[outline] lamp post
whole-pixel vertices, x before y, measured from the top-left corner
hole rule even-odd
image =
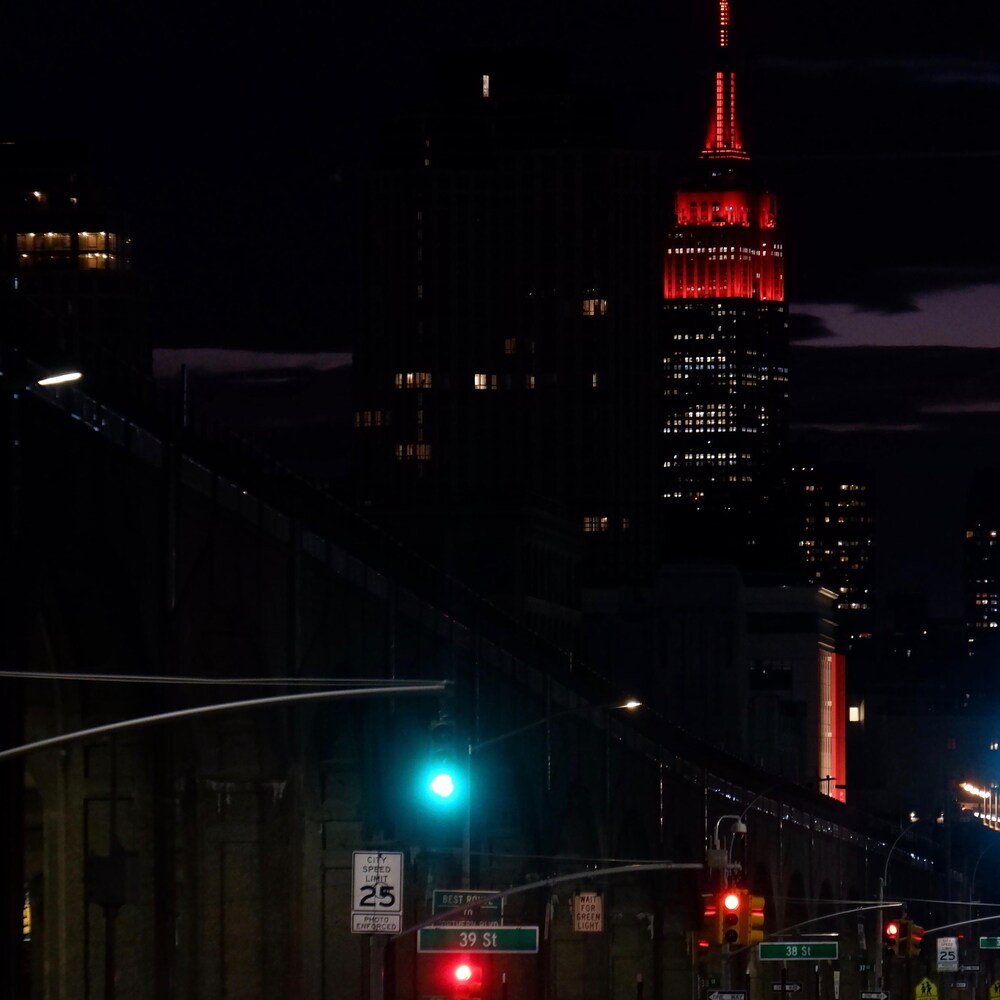
[[[723,873],[723,888],[729,886],[730,871],[735,867],[732,862],[732,850],[736,836],[747,834],[747,827],[743,820],[743,816],[735,814],[724,814],[719,816],[715,824],[712,842],[708,859],[708,867],[713,868],[720,868]],[[734,821],[732,827],[728,847],[724,847],[720,837],[720,825],[725,819]]]
[[[910,821],[910,825],[901,830],[891,845],[887,854],[883,871],[879,884],[879,904],[877,912],[878,917],[877,932],[877,947],[875,959],[877,988],[881,989],[883,985],[883,945],[882,941],[883,933],[885,897],[885,890],[887,883],[888,869],[892,854],[899,842],[912,828],[920,819]]]
[[[970,880],[968,894],[970,904],[976,901],[975,894],[975,884],[979,866],[985,855],[994,848],[1000,844],[1000,840],[996,840],[983,849],[979,855],[973,868]]]
[[[462,880],[463,888],[471,888],[472,814],[473,783],[472,778],[472,761],[474,755],[482,750],[552,722],[557,719],[595,709],[617,709],[630,711],[641,707],[642,703],[634,698],[621,701],[616,701],[596,706],[588,704],[551,713],[522,726],[476,743],[469,742],[467,747],[465,785],[465,810],[462,851]]]

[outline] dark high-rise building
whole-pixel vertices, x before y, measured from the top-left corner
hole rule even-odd
[[[473,58],[443,76],[444,89],[393,136],[382,165],[371,177],[368,196],[365,333],[355,357],[356,413],[361,498],[375,516],[458,575],[530,619],[577,605],[578,585],[587,579],[623,580],[647,567],[654,551],[655,386],[649,374],[656,349],[659,250],[656,157],[612,145],[600,110],[568,100],[548,78],[525,68],[496,69],[496,57]]]
[[[142,320],[141,300],[130,267],[131,243],[123,215],[107,205],[92,177],[88,149],[76,144],[9,142],[0,145],[0,302],[9,338],[15,338],[33,360],[56,367],[67,365],[83,368],[91,381],[114,366],[130,370],[114,373],[130,377],[150,371],[150,344]]]
[[[675,193],[675,221],[666,238],[663,284],[664,314],[662,454],[662,504],[675,551],[723,556],[748,565],[759,564],[766,549],[773,555],[778,515],[776,499],[782,490],[787,400],[787,330],[782,239],[777,227],[776,199],[752,173],[736,114],[736,75],[730,63],[729,2],[719,0],[718,64],[714,79],[714,102],[707,135],[695,172]]]
[[[841,640],[849,649],[858,638],[870,638],[874,625],[874,591],[873,486],[870,474],[860,466],[838,463],[825,466],[808,465],[793,467],[790,479],[796,503],[801,511],[798,544],[808,581],[836,593],[835,605]]]
[[[964,536],[964,614],[967,654],[979,658],[989,658],[992,663],[1000,649],[1000,469],[980,469],[973,477],[966,502]]]

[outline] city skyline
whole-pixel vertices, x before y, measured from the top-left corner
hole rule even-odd
[[[188,319],[160,337],[164,346],[236,346],[284,350],[349,348],[350,335],[331,320],[322,296],[303,297],[302,322],[274,329],[273,304],[260,292],[252,309],[239,305],[262,265],[253,263],[253,222],[275,226],[285,238],[313,217],[313,230],[298,230],[301,239],[323,236],[304,262],[307,272],[350,255],[328,238],[345,222],[354,183],[380,134],[426,87],[438,57],[456,50],[537,50],[564,64],[575,88],[610,101],[624,141],[663,153],[673,170],[684,170],[701,144],[710,92],[713,3],[701,0],[666,8],[647,3],[616,14],[601,9],[603,31],[593,34],[596,5],[565,21],[555,5],[510,10],[494,25],[482,11],[455,17],[449,0],[439,0],[420,15],[403,12],[374,32],[381,18],[368,8],[331,13],[302,8],[281,18],[258,7],[235,19],[205,10],[193,28],[182,5],[174,16],[148,20],[105,5],[84,16],[67,2],[44,13],[19,8],[2,67],[9,91],[21,94],[4,112],[3,138],[79,138],[91,142],[107,180],[138,215],[137,259],[176,261],[184,237],[191,261],[212,264],[193,237],[210,235],[195,223],[224,224],[231,264],[217,259],[202,278],[181,269],[179,302],[170,306],[166,321]],[[918,300],[923,316],[934,312],[928,293],[1000,284],[997,264],[980,227],[998,212],[987,195],[966,204],[1000,154],[987,128],[1000,82],[1000,46],[992,33],[977,31],[967,5],[951,4],[926,19],[867,10],[862,24],[843,13],[814,25],[793,3],[733,3],[744,137],[749,154],[780,197],[785,230],[797,237],[789,261],[789,297],[799,315],[816,315],[836,335],[843,318],[837,303],[892,316],[896,342],[912,342],[903,318]],[[67,101],[77,78],[71,57],[99,37],[118,48],[117,88],[129,86],[132,103],[111,94]],[[18,41],[28,36],[45,43],[44,72]],[[219,301],[245,322],[242,329],[219,323]],[[860,246],[852,228],[861,223],[874,238]],[[187,53],[183,74],[174,71],[177,51]]]
[[[376,136],[420,87],[437,51],[483,46],[539,48],[561,54],[578,85],[613,102],[623,134],[637,145],[660,150],[678,173],[690,162],[703,135],[710,69],[703,29],[714,15],[714,4],[644,5],[618,13],[585,6],[568,19],[554,6],[508,8],[496,15],[439,4],[384,19],[367,9],[333,12],[302,8],[279,16],[256,7],[233,19],[209,12],[163,11],[149,18],[107,6],[83,16],[67,3],[44,13],[18,10],[3,62],[8,91],[22,95],[4,111],[6,136],[85,137],[134,218],[137,268],[149,275],[159,302],[158,364],[169,366],[172,350],[185,349],[195,393],[207,359],[228,372],[228,385],[210,384],[218,397],[237,396],[233,415],[252,407],[248,426],[268,429],[302,420],[345,390],[343,358],[353,348],[353,216],[358,177]],[[732,7],[739,27],[745,141],[754,161],[777,194],[789,245],[788,282],[793,348],[791,388],[793,420],[806,440],[821,439],[834,457],[911,458],[905,491],[917,523],[939,525],[925,560],[911,550],[893,575],[900,583],[920,578],[942,590],[931,603],[951,612],[948,552],[957,547],[956,495],[934,475],[928,504],[920,505],[920,466],[957,469],[988,456],[1000,395],[992,349],[1000,273],[985,239],[998,212],[987,187],[999,153],[987,128],[1000,79],[997,43],[960,3],[923,17],[896,18],[891,11],[829,14],[818,26],[792,3],[746,3]],[[119,58],[111,94],[80,93],[72,54],[99,40],[112,44]],[[18,37],[45,42],[41,73]],[[262,254],[259,233],[271,233],[284,252]],[[268,412],[255,385],[286,401]]]

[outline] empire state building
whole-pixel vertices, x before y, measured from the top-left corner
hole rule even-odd
[[[736,111],[736,76],[730,62],[730,3],[719,0],[718,45],[712,111],[704,144],[694,172],[675,194],[675,220],[665,240],[663,293],[664,299],[662,450],[662,492],[667,553],[716,556],[753,566],[773,549],[783,473],[783,445],[787,421],[787,329],[782,238],[777,228],[776,198],[756,179],[743,143]]]

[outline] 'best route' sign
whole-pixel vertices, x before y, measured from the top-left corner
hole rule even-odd
[[[454,925],[470,925],[475,924],[495,926],[502,925],[503,902],[498,891],[435,889],[433,893],[432,912],[436,917],[457,907],[474,903],[478,904],[454,916],[448,923]],[[442,926],[443,922],[436,925]]]

